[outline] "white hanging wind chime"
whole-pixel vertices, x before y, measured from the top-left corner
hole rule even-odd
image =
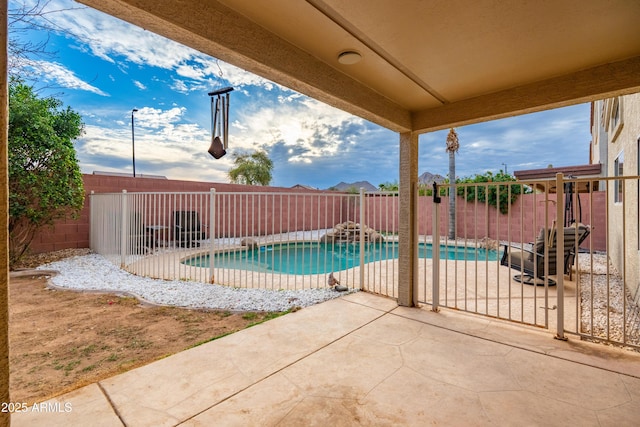
[[[211,145],[208,150],[209,154],[217,160],[226,154],[226,150],[228,146],[228,128],[229,106],[230,92],[234,90],[232,86],[211,92],[208,94],[211,98],[212,137]]]

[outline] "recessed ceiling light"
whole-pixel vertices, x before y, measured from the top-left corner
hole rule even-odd
[[[350,50],[349,50],[341,52],[338,56],[338,62],[342,64],[349,65],[355,64],[359,62],[362,58],[362,55],[356,51]]]

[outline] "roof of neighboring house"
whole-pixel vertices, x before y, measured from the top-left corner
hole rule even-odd
[[[94,170],[93,175],[115,176],[128,177],[133,177],[132,173],[121,172],[103,171],[95,171]],[[163,179],[167,179],[167,177],[166,176],[147,174],[139,174],[139,173],[135,175],[138,178],[146,178]]]
[[[315,187],[310,186],[308,185],[300,184],[296,184],[291,187],[293,189],[298,189],[315,190],[319,190]]]
[[[514,174],[516,178],[521,180],[538,179],[544,179],[555,178],[557,173],[561,173],[565,176],[585,177],[600,176],[601,174],[602,164],[596,164],[578,165],[572,166],[556,167],[525,170],[515,171]]]
[[[368,192],[378,191],[379,189],[367,181],[360,181],[351,183],[340,182],[331,188],[340,191],[347,191],[354,188],[358,190],[363,187],[365,191]]]
[[[537,189],[543,192],[549,180],[549,190],[552,194],[556,192],[555,178],[558,173],[562,173],[565,178],[581,178],[602,177],[602,164],[593,164],[546,168],[514,171],[514,175],[518,181],[546,181],[533,186]],[[588,192],[591,185],[594,192],[598,190],[598,180],[588,181],[581,181],[578,182],[578,192]]]

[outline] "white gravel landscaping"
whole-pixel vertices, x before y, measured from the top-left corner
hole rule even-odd
[[[41,266],[37,269],[54,270],[60,272],[50,279],[53,285],[62,288],[81,291],[98,291],[120,293],[136,296],[145,301],[155,304],[194,308],[221,309],[235,311],[284,311],[297,307],[305,307],[338,297],[350,292],[338,292],[328,288],[297,290],[270,290],[237,288],[198,282],[176,280],[172,281],[152,279],[133,275],[120,269],[98,253],[68,258]]]
[[[640,345],[640,309],[628,291],[625,291],[624,282],[620,274],[608,260],[607,256],[603,254],[592,255],[580,253],[579,258],[581,298],[581,333],[590,334],[597,338],[614,340],[620,343],[624,342],[634,345]],[[591,262],[593,258],[593,266]]]

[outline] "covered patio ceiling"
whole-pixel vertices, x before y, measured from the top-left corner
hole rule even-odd
[[[633,0],[474,1],[464,0],[268,0],[79,0],[80,2],[167,37],[307,95],[398,132],[423,132],[526,113],[640,91],[640,2]],[[355,53],[347,60],[360,61],[350,64],[341,63],[339,56],[345,51]]]

